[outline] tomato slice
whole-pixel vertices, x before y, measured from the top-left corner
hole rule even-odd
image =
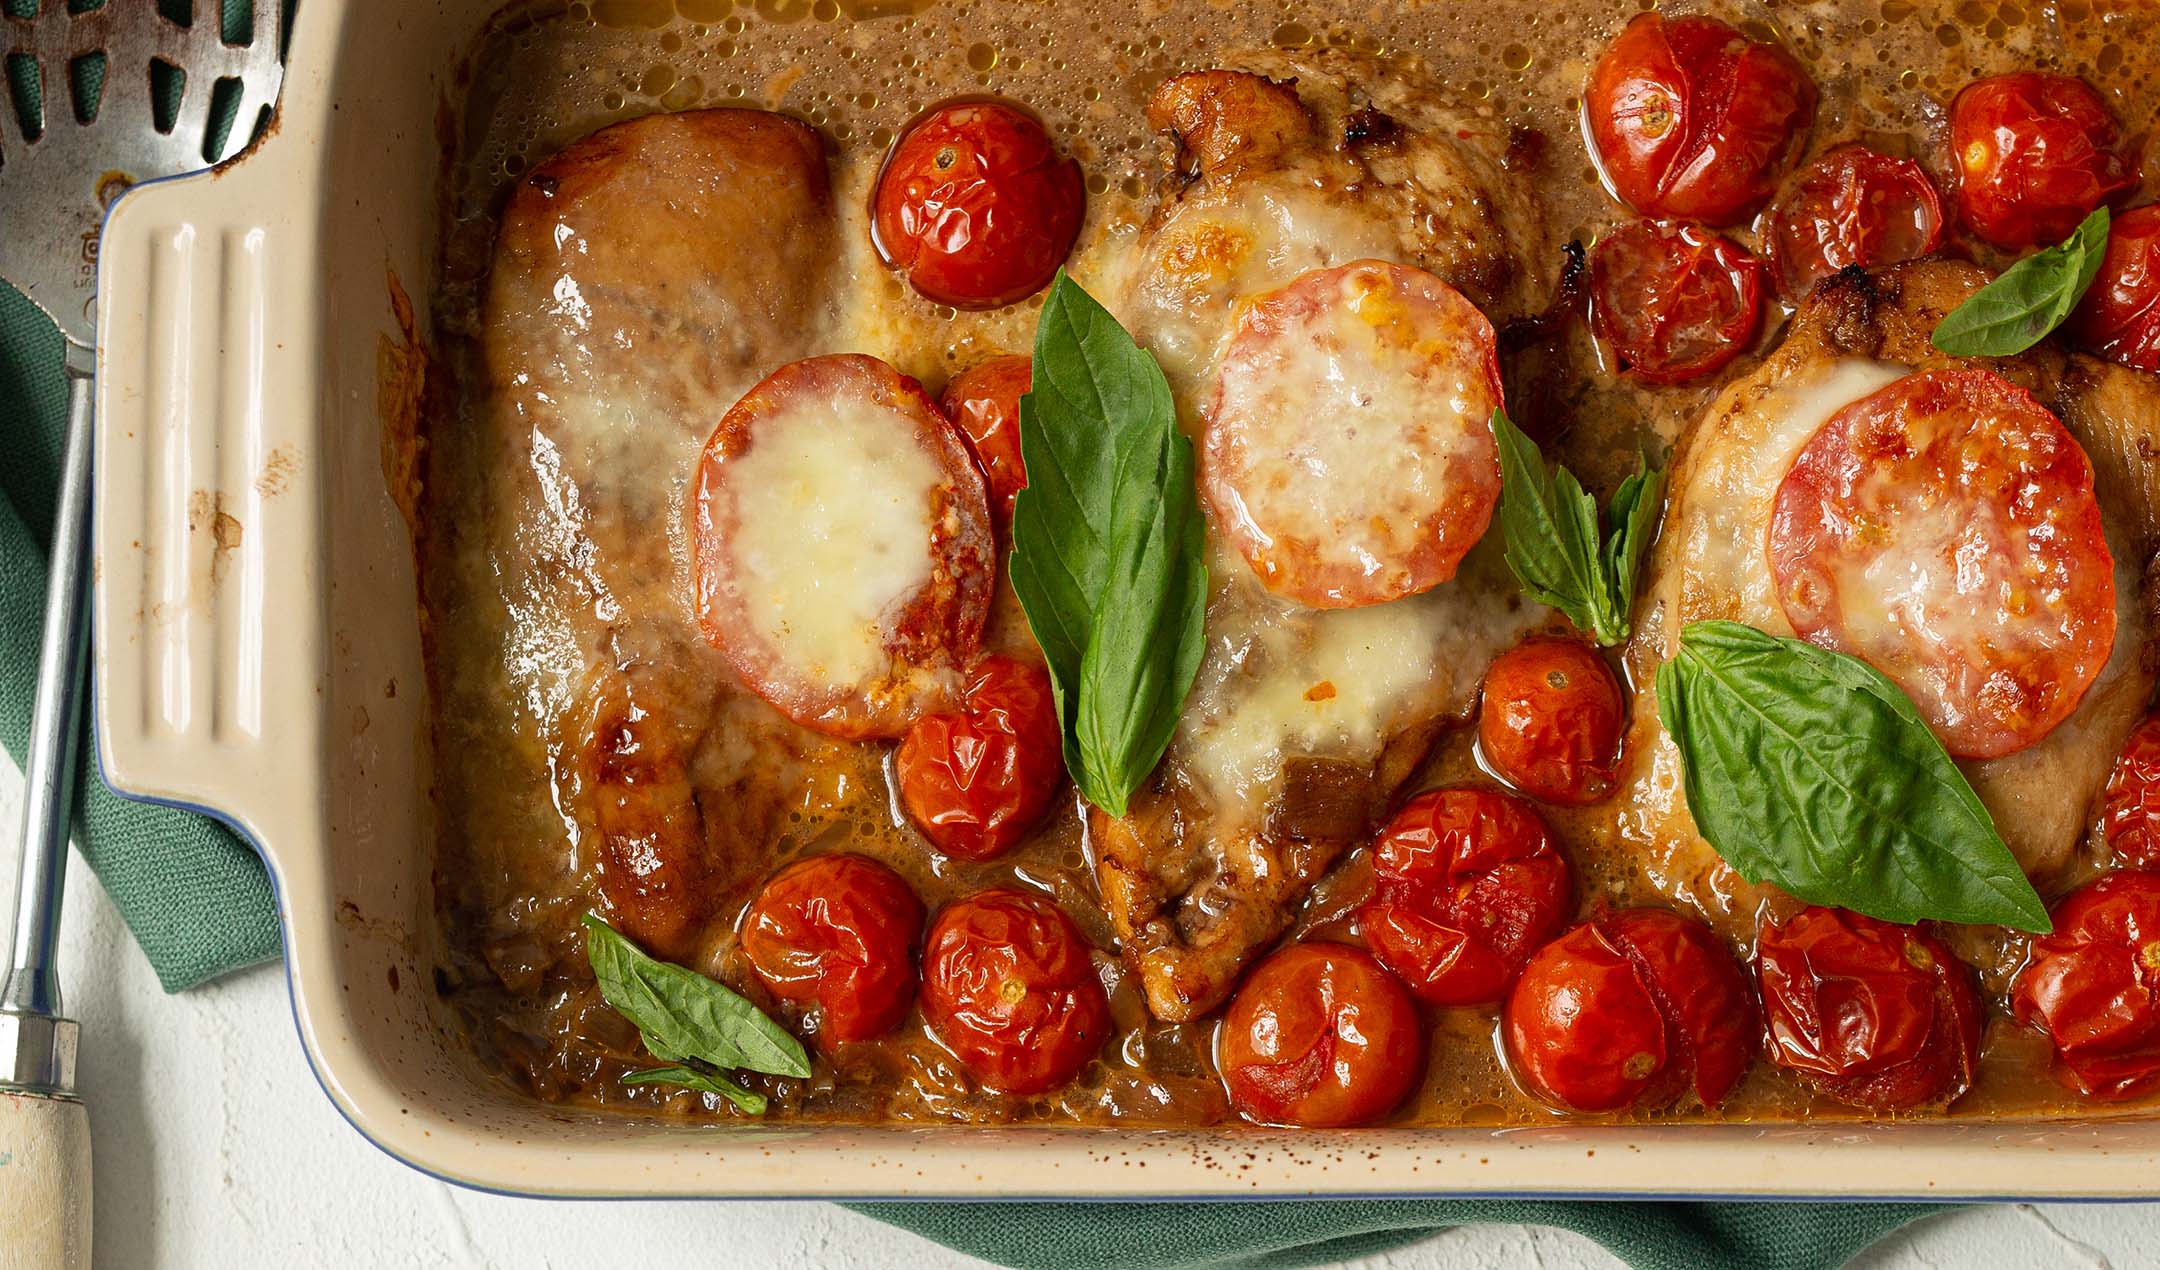
[[[1700,17],[1666,19],[1653,11],[1633,18],[1594,67],[1584,94],[1584,118],[1594,157],[1615,194],[1640,213],[1728,225],[1743,220],[1770,198],[1783,171],[1802,146],[1814,119],[1817,96],[1813,83],[1792,55],[1776,45],[1753,41],[1722,21]]]
[[[1619,229],[1595,245],[1591,256],[1590,297],[1592,330],[1614,348],[1626,372],[1651,383],[1679,383],[1713,372],[1730,362],[1752,343],[1760,324],[1762,308],[1762,265],[1750,252],[1732,241],[1691,224],[1639,220]]]
[[[701,455],[690,507],[697,609],[702,630],[751,689],[799,724],[841,737],[899,736],[919,714],[948,706],[980,644],[994,585],[995,549],[983,482],[962,439],[914,380],[874,358],[853,354],[816,357],[784,366],[753,387],[720,420]]]
[[[1773,208],[1765,234],[1765,245],[1781,295],[1797,303],[1819,279],[1848,266],[1872,267],[1914,259],[1937,250],[1943,238],[1944,216],[1940,195],[1924,171],[1911,160],[1891,157],[1856,143],[1835,147],[1808,166],[1790,192]]]
[[[2122,365],[2145,371],[2160,371],[2160,205],[2146,205],[2112,220],[2104,259],[2094,285],[2086,292],[2068,327],[2072,337],[2086,347]]]
[[[1389,972],[1362,949],[1329,942],[1291,944],[1254,968],[1223,1018],[1217,1057],[1232,1101],[1247,1118],[1266,1124],[1339,1128],[1371,1121],[1398,1106],[1423,1073],[1425,1032],[1411,998]]]
[[[2053,932],[2034,940],[2030,959],[2012,987],[2012,1009],[2019,1022],[2039,1028],[2053,1043],[2063,1082],[2090,1097],[2108,1100],[2130,1098],[2160,1086],[2160,873],[2124,869],[2074,893],[2051,911]]]
[[[1363,261],[1309,273],[1240,304],[1206,420],[1201,449],[1202,487],[1216,519],[1268,589],[1314,608],[1358,607],[1421,592],[1453,577],[1460,559],[1486,531],[1500,490],[1500,473],[1489,418],[1502,401],[1495,332],[1483,314],[1449,284],[1419,269],[1376,261]]]
[[[2116,626],[2114,575],[2087,456],[2061,422],[2027,392],[1987,370],[1945,370],[1907,376],[1844,408],[1821,427],[1796,457],[1774,500],[1768,536],[1769,563],[1783,612],[1802,639],[1865,659],[1906,691],[1953,756],[2001,757],[2034,744],[2070,714],[2110,655]]]
[[[1978,237],[2004,250],[2019,251],[2065,239],[2088,213],[2136,186],[2136,164],[2123,156],[2121,129],[2099,93],[2076,77],[2040,72],[2024,72],[1982,79],[1962,89],[1952,103],[1950,137],[1961,219]]]

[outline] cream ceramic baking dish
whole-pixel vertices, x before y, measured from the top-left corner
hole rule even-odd
[[[412,418],[424,335],[399,285],[423,295],[435,260],[441,154],[465,55],[500,0],[303,0],[277,126],[246,158],[214,174],[135,189],[114,206],[101,248],[96,630],[97,724],[107,779],[129,794],[208,809],[258,843],[277,882],[297,1028],[323,1088],[359,1132],[406,1163],[466,1186],[550,1196],[1210,1197],[1488,1194],[2123,1198],[2160,1195],[2160,1120],[1660,1126],[1294,1132],[688,1126],[545,1107],[488,1078],[460,1045],[430,977],[437,956],[426,697],[409,528],[395,492],[411,481],[411,438],[384,422]]]

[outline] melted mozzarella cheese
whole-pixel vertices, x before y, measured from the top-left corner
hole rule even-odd
[[[864,683],[888,669],[885,634],[891,614],[930,581],[933,493],[943,474],[917,441],[913,422],[866,402],[843,398],[826,406],[796,408],[760,421],[751,447],[730,465],[735,522],[729,545],[744,608],[757,636],[809,681],[838,686]]]

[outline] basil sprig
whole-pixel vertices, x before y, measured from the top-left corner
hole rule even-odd
[[[1047,661],[1063,729],[1066,766],[1087,800],[1112,815],[1124,815],[1129,795],[1153,769],[1169,743],[1201,658],[1208,586],[1192,444],[1179,430],[1169,387],[1160,369],[1106,310],[1061,271],[1052,284],[1036,329],[1031,391],[1020,399],[1021,446],[1027,481],[1015,504],[1009,573],[1018,600]]]
[[[1595,501],[1565,466],[1548,473],[1538,446],[1496,408],[1491,423],[1500,456],[1503,490],[1499,513],[1508,563],[1531,599],[1559,610],[1600,645],[1614,646],[1628,639],[1632,602],[1640,559],[1652,538],[1662,510],[1663,471],[1640,459],[1637,472],[1621,482],[1605,512],[1603,538]]]
[[[604,999],[638,1028],[645,1048],[666,1065],[625,1074],[623,1084],[668,1083],[719,1095],[751,1115],[763,1114],[767,1099],[727,1078],[725,1072],[739,1070],[799,1078],[811,1076],[808,1056],[799,1040],[744,998],[715,981],[688,968],[654,959],[597,916],[584,915],[587,955]]]
[[[1875,669],[1855,658],[1732,622],[1708,620],[1683,628],[1678,655],[1658,669],[1655,688],[1663,723],[1681,751],[1687,805],[1706,840],[1748,882],[1771,882],[1800,898],[1906,924],[1926,919],[1997,924],[2039,933],[2051,929],[2047,912],[1973,790],[1903,691]]]
[[[2017,262],[1947,315],[1936,327],[1931,340],[1937,349],[1952,356],[2007,356],[2026,351],[2066,320],[2094,281],[2104,259],[2109,236],[2110,214],[2106,207],[2095,208],[2066,240]]]

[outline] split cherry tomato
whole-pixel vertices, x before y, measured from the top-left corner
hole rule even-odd
[[[1572,875],[1543,821],[1527,803],[1503,793],[1470,789],[1430,791],[1410,800],[1382,829],[1373,847],[1376,893],[1361,913],[1362,935],[1379,959],[1423,1001],[1442,1006],[1484,1005],[1500,1001],[1532,951],[1561,928],[1572,900]]]
[[[1732,241],[1691,224],[1639,220],[1622,227],[1598,243],[1591,254],[1590,308],[1593,330],[1616,349],[1626,371],[1651,383],[1678,383],[1710,373],[1725,365],[1751,344],[1760,325],[1762,306],[1762,265],[1750,252]]]
[[[2076,891],[2052,911],[2053,933],[2035,938],[2031,956],[2012,988],[2012,1005],[2017,1021],[2039,1028],[2053,1041],[2063,1081],[2089,1097],[2121,1100],[2160,1086],[2160,873],[2126,869]]]
[[[1068,1083],[1098,1052],[1110,1033],[1109,1005],[1085,941],[1069,917],[1048,898],[1000,887],[949,905],[933,922],[924,953],[923,1013],[938,1037],[986,1088],[1013,1096],[1039,1093]]]
[[[995,858],[1016,845],[1043,816],[1062,779],[1062,733],[1048,676],[1040,666],[1001,656],[985,657],[970,674],[960,712],[926,715],[915,722],[897,750],[896,763],[901,803],[910,820],[944,854],[978,860]]]
[[[2135,164],[2123,156],[2121,131],[2101,95],[2076,77],[2040,72],[2023,72],[1982,79],[1961,90],[1952,103],[1950,137],[1961,219],[1978,237],[2004,250],[2019,251],[2064,240],[2093,209],[2136,185]]]
[[[972,98],[935,107],[910,124],[895,143],[879,175],[873,199],[873,241],[886,262],[903,273],[917,292],[934,301],[966,309],[994,308],[1023,299],[1046,285],[1070,252],[1078,234],[1084,209],[1084,182],[1079,164],[1059,154],[1040,121],[1011,103]]]
[[[1606,1113],[1634,1106],[1657,1109],[1674,1103],[1691,1087],[1702,1105],[1712,1108],[1732,1090],[1751,1058],[1757,1035],[1757,1010],[1740,966],[1707,926],[1662,909],[1630,909],[1592,918],[1534,953],[1518,979],[1503,1010],[1503,1034],[1513,1071],[1530,1094],[1560,1109]]]
[[[1524,641],[1498,658],[1486,675],[1479,720],[1479,742],[1484,758],[1499,775],[1530,797],[1565,805],[1587,805],[1607,797],[1615,787],[1615,769],[1625,706],[1618,680],[1608,665],[1591,647],[1573,640],[1540,638]]]
[[[940,405],[963,434],[984,474],[991,508],[1001,527],[1009,525],[1016,493],[1027,485],[1019,431],[1019,400],[1031,387],[1031,358],[1024,356],[1010,355],[997,357],[967,369],[948,383]]]
[[[2071,713],[2112,652],[2116,620],[2113,568],[2086,454],[2060,421],[2028,393],[1989,371],[1944,370],[1907,376],[1837,412],[1806,443],[1777,490],[1768,536],[1770,564],[1782,610],[1802,639],[1864,659],[1904,689],[1953,756],[1992,759],[2038,742]]]
[[[1250,973],[1224,1017],[1218,1045],[1218,1062],[1232,1101],[1246,1118],[1268,1124],[1337,1128],[1366,1122],[1393,1110],[1415,1085],[1423,1069],[1426,1039],[1414,1005],[1402,986],[1366,951],[1342,944],[1319,942],[1292,945],[1267,958]]]
[[[2118,863],[2139,866],[2160,866],[2160,712],[2142,719],[2126,739],[2105,789],[2103,821],[2104,835]]]
[[[1793,56],[1775,45],[1752,41],[1726,23],[1703,17],[1672,19],[1648,12],[1632,19],[1594,67],[1584,95],[1584,114],[1595,157],[1615,194],[1640,213],[1728,225],[1743,220],[1770,198],[1784,170],[1803,145],[1814,118],[1817,97],[1814,85]]]
[[[1934,185],[1917,163],[1879,153],[1857,143],[1836,147],[1810,164],[1791,191],[1774,207],[1763,239],[1780,292],[1794,303],[1804,298],[1817,280],[1848,266],[1872,267],[1914,259],[1936,250],[1941,245],[1944,223],[1942,203]]]
[[[913,953],[923,925],[924,907],[904,880],[888,866],[854,854],[816,856],[792,864],[771,878],[745,913],[741,927],[741,947],[763,985],[781,999],[818,1007],[815,1031],[820,1040],[838,1043],[867,1039],[887,1033],[904,1019],[915,998],[916,972]]]
[[[1887,1111],[1952,1102],[1970,1086],[1977,1061],[1983,1015],[1972,971],[1939,939],[1921,930],[1834,908],[1809,907],[1783,923],[1765,924],[1758,937],[1757,964],[1773,1063],[1799,1073],[1837,1099],[1867,1109]]]
[[[2146,205],[2113,219],[2103,262],[2094,285],[2086,292],[2069,324],[2071,335],[2086,347],[2125,366],[2144,371],[2160,371],[2160,205]]]

